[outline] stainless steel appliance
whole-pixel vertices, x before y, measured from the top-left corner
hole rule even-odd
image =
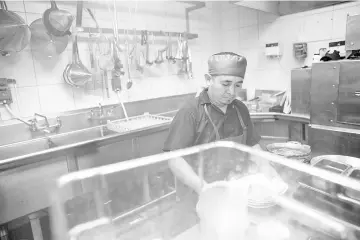
[[[310,125],[309,132],[309,143],[312,148],[312,152],[316,155],[329,154],[338,154],[357,157],[360,157],[360,70],[360,60],[344,60],[342,61],[315,63],[312,68],[311,95]]]
[[[291,110],[293,114],[300,114],[309,115],[310,113],[310,98],[311,68],[304,68],[300,69],[293,69],[291,73]]]
[[[310,116],[309,141],[314,155],[331,154],[338,154],[357,157],[360,157],[360,70],[360,60],[356,58],[344,60],[314,63],[311,70],[311,80],[310,101],[311,105]],[[360,29],[354,26],[359,26],[360,22],[360,16],[349,16],[347,20],[346,45],[347,57],[358,55],[360,48]]]

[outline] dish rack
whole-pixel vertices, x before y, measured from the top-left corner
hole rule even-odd
[[[131,117],[127,119],[123,119],[111,121],[109,120],[107,123],[107,128],[112,131],[120,133],[122,133],[130,131],[143,129],[164,124],[169,123],[172,121],[172,117],[167,117],[155,115],[152,115],[148,113],[145,113],[142,115]]]

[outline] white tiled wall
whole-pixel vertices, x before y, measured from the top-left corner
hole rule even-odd
[[[17,80],[17,87],[12,88],[14,102],[11,106],[14,112],[23,117],[31,117],[35,112],[46,113],[53,113],[94,106],[100,102],[104,104],[117,102],[117,97],[112,91],[110,99],[103,97],[102,90],[84,89],[77,89],[66,85],[62,78],[62,74],[66,65],[71,62],[72,45],[70,40],[67,49],[60,56],[50,59],[42,57],[32,51],[29,44],[22,52],[6,57],[0,57],[0,77],[13,78]],[[125,102],[195,92],[203,80],[203,75],[206,70],[206,59],[221,48],[219,41],[220,21],[220,14],[217,3],[206,3],[205,8],[190,12],[190,32],[199,34],[199,38],[189,42],[192,53],[194,79],[190,80],[174,75],[177,69],[173,66],[154,66],[145,70],[144,77],[138,74],[131,89],[122,93],[121,97]],[[126,4],[122,1],[118,1],[119,8],[118,17],[118,28],[130,28],[182,32],[186,30],[185,13],[185,8],[190,5],[175,2],[163,1],[146,2],[138,0],[137,13],[133,19],[130,18]],[[43,12],[50,7],[49,1],[25,1],[7,1],[8,9],[22,16],[29,25],[35,20],[41,17]],[[112,16],[106,8],[92,8],[101,27],[113,28]],[[79,42],[80,56],[83,63],[90,69],[88,46],[86,42]],[[73,3],[57,1],[58,7],[70,11],[75,15],[77,9]],[[83,15],[83,26],[95,26],[88,15],[84,10]],[[0,120],[5,121],[11,118],[4,108],[0,106]],[[155,38],[156,42],[163,41],[152,47],[156,51],[164,46],[166,38]],[[176,39],[173,39],[174,43],[173,48],[176,48]],[[131,6],[135,7],[135,1],[132,1]]]
[[[313,54],[323,47],[328,47],[328,43],[332,41],[345,40],[346,24],[346,16],[360,14],[360,2],[348,3],[280,17],[275,15],[244,7],[228,4],[223,4],[221,11],[222,35],[222,50],[227,51],[235,51],[247,57],[248,61],[248,70],[246,76],[244,87],[248,88],[248,95],[252,97],[255,89],[264,89],[281,90],[290,89],[290,69],[304,66],[309,64]],[[283,56],[279,59],[267,59],[264,54],[265,43],[279,42],[282,47]],[[304,60],[298,60],[293,57],[292,43],[303,41],[308,43],[308,58]]]

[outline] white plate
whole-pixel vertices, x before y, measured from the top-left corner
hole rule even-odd
[[[248,204],[248,207],[258,209],[270,208],[271,207],[276,206],[276,203],[272,203],[270,204],[256,205],[254,205]]]
[[[247,177],[251,185],[251,183],[258,184],[258,187],[262,189],[258,189],[255,191],[261,192],[263,187],[265,189],[273,184],[277,185],[275,186],[280,186],[279,188],[275,190],[275,194],[277,195],[281,195],[285,193],[288,189],[288,185],[281,180],[283,179],[274,179],[270,181],[267,180],[263,175],[259,174],[254,174],[256,175],[247,176]],[[269,191],[269,193],[261,196],[261,193],[257,196],[251,196],[251,194],[249,194],[248,203],[248,207],[255,208],[268,208],[276,205],[273,194]]]

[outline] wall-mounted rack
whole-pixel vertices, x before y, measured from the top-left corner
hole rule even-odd
[[[160,31],[140,30],[136,30],[136,35],[141,35],[142,31],[147,31],[150,37],[151,36],[153,35],[158,37],[159,36],[166,37],[170,35],[172,37],[179,37],[180,35],[184,38],[190,39],[189,40],[198,38],[198,34],[183,32],[176,32]],[[85,33],[89,33],[89,32],[93,33],[97,33],[99,29],[92,27],[82,27],[81,32]],[[132,29],[118,29],[118,31],[119,35],[123,35],[126,33],[130,35],[134,35],[134,30]],[[113,33],[113,29],[111,28],[100,28],[101,32],[105,34],[111,34]]]

